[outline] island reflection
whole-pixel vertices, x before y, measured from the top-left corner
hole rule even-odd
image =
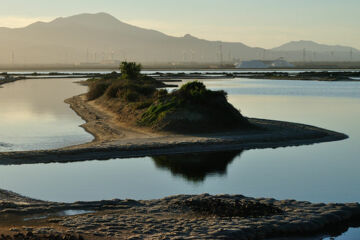
[[[174,155],[168,155],[158,156],[152,157],[156,167],[160,169],[169,170],[173,176],[180,176],[190,182],[199,183],[203,182],[207,176],[214,175],[226,175],[228,166],[236,157],[240,156],[243,151],[230,151],[226,152],[197,153],[188,154]]]

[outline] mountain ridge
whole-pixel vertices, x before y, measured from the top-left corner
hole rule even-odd
[[[112,62],[126,60],[145,62],[165,62],[169,63],[184,62],[204,62],[213,63],[232,62],[242,60],[265,59],[273,59],[284,57],[290,61],[297,61],[302,59],[302,48],[297,54],[283,48],[295,42],[291,42],[269,50],[257,47],[252,47],[240,42],[211,41],[198,38],[190,34],[179,37],[171,36],[155,30],[138,27],[121,21],[107,13],[101,12],[96,14],[86,13],[57,18],[49,22],[36,22],[22,28],[0,28],[0,64],[40,64],[45,63],[49,64],[68,63]],[[344,47],[341,53],[337,53],[331,60],[341,60],[348,59],[350,48]],[[318,59],[323,60],[329,58],[329,54],[319,50]],[[356,49],[352,48],[356,56],[360,54]],[[318,44],[325,48],[330,46]]]
[[[320,49],[316,49],[316,51],[321,51],[321,50],[325,51],[334,50],[341,51],[348,50],[359,51],[359,50],[355,48],[350,46],[336,45],[332,45],[319,43],[311,40],[300,40],[296,41],[291,41],[283,44],[277,47],[271,49],[274,50],[297,51],[301,50],[302,51],[304,49],[313,51],[315,47],[321,48]]]

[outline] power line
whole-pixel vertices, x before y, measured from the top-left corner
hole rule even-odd
[[[304,47],[303,52],[303,62],[306,62],[306,50]]]
[[[221,43],[219,46],[220,61],[220,64],[223,65],[223,47]]]

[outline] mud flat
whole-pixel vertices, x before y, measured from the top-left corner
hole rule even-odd
[[[236,130],[225,132],[202,134],[181,135],[177,134],[152,132],[124,124],[118,121],[115,115],[104,108],[92,102],[85,101],[85,95],[79,95],[66,100],[74,111],[86,121],[82,127],[95,136],[95,141],[88,143],[59,149],[35,151],[11,152],[6,152],[0,153],[0,165],[25,164],[78,161],[91,160],[104,160],[114,158],[122,158],[151,156],[171,154],[192,153],[269,148],[273,148],[304,145],[325,142],[342,140],[348,138],[347,135],[340,133],[307,125],[287,122],[258,119],[249,119],[251,123],[259,127],[257,130]]]
[[[61,203],[40,201],[27,198],[21,200],[21,196],[17,195],[17,201],[12,201],[15,194],[0,190],[1,195],[0,206],[0,231],[7,233],[26,233],[30,231],[34,234],[63,234],[80,235],[87,239],[245,239],[249,240],[262,239],[273,237],[312,234],[338,230],[345,231],[351,222],[360,217],[360,207],[359,203],[337,204],[333,203],[327,204],[288,200],[277,200],[269,198],[251,198],[240,195],[182,195],[172,196],[161,199],[141,201],[116,199],[107,201],[89,202]],[[88,213],[70,216],[60,216],[55,214],[67,210],[88,210]],[[17,219],[16,223],[10,219]],[[9,193],[9,198],[5,197]]]

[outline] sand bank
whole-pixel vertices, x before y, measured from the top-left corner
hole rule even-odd
[[[265,148],[273,148],[304,145],[325,142],[342,140],[349,137],[344,134],[312,126],[302,124],[261,119],[249,119],[251,123],[258,126],[261,130],[236,130],[216,133],[183,135],[167,133],[155,133],[146,129],[136,128],[119,122],[114,114],[93,102],[86,101],[84,95],[79,95],[66,100],[73,110],[87,122],[82,127],[96,137],[93,142],[59,149],[35,151],[11,152],[0,153],[0,164],[6,165],[11,164],[25,164],[93,160],[103,160],[115,158],[125,158],[187,153],[256,149]]]

